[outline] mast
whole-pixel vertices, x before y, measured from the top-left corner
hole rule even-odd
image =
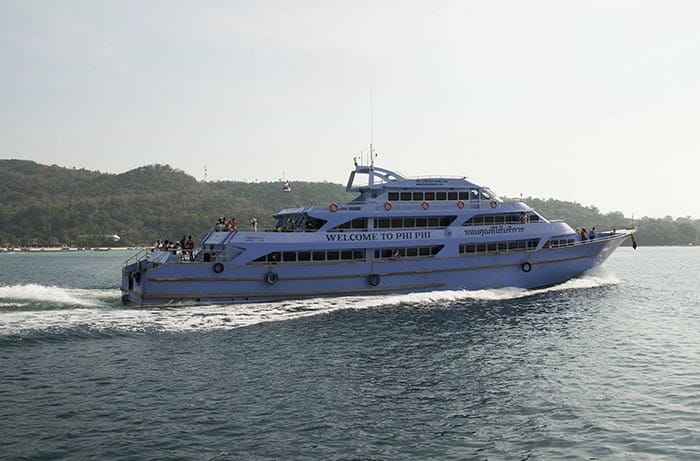
[[[368,182],[368,186],[373,189],[374,183],[374,160],[373,137],[373,103],[372,90],[370,87],[370,147],[369,145],[370,164]]]

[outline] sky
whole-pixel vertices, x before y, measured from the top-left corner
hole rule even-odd
[[[598,207],[602,212],[621,211],[626,217],[700,217],[699,149],[700,145],[700,2],[611,0],[578,1],[356,0],[282,1],[0,0],[0,156],[119,174],[150,163],[168,164],[201,180],[209,180],[346,182],[355,157],[375,146],[377,165],[409,176],[458,175],[489,187],[501,196],[552,198]]]

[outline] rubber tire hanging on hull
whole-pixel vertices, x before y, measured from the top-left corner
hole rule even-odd
[[[271,285],[276,284],[279,278],[279,276],[275,272],[269,271],[265,276],[265,282]]]
[[[378,286],[381,280],[379,275],[375,274],[372,274],[368,276],[368,284],[374,287]]]
[[[531,271],[532,267],[532,265],[528,262],[524,262],[521,266],[522,271],[527,273]]]
[[[217,273],[222,273],[224,270],[224,266],[221,262],[214,264],[213,269],[214,272]]]

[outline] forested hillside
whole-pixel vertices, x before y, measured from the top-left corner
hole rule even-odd
[[[147,244],[157,239],[180,239],[183,234],[197,235],[211,228],[218,216],[235,217],[244,229],[251,217],[256,217],[261,228],[273,225],[272,214],[283,208],[335,201],[341,202],[352,198],[341,185],[328,183],[292,182],[293,193],[282,193],[282,184],[276,182],[248,183],[228,181],[201,182],[183,172],[166,165],[149,165],[120,174],[108,174],[92,171],[43,165],[23,160],[0,160],[0,246],[55,246],[60,245],[83,246],[125,245],[130,246]],[[677,245],[700,244],[700,221],[680,218],[630,220],[618,212],[603,215],[594,207],[585,207],[576,203],[528,198],[526,202],[549,219],[561,219],[576,227],[595,227],[599,230],[638,226],[638,239],[642,245]],[[117,233],[122,239],[115,243],[110,237]]]

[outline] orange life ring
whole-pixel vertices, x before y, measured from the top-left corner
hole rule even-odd
[[[494,209],[498,206],[498,204],[496,200],[491,200],[490,203],[491,208],[495,208]]]
[[[424,200],[421,204],[422,209],[426,211],[428,210],[430,206],[429,202]]]
[[[465,205],[464,201],[462,200],[458,200],[457,205],[457,206],[459,209],[463,209]]]
[[[329,207],[330,212],[334,213],[338,211],[339,207],[339,206],[336,202],[332,202]]]
[[[390,201],[386,201],[384,204],[384,208],[386,211],[390,211],[392,208],[392,203]]]

